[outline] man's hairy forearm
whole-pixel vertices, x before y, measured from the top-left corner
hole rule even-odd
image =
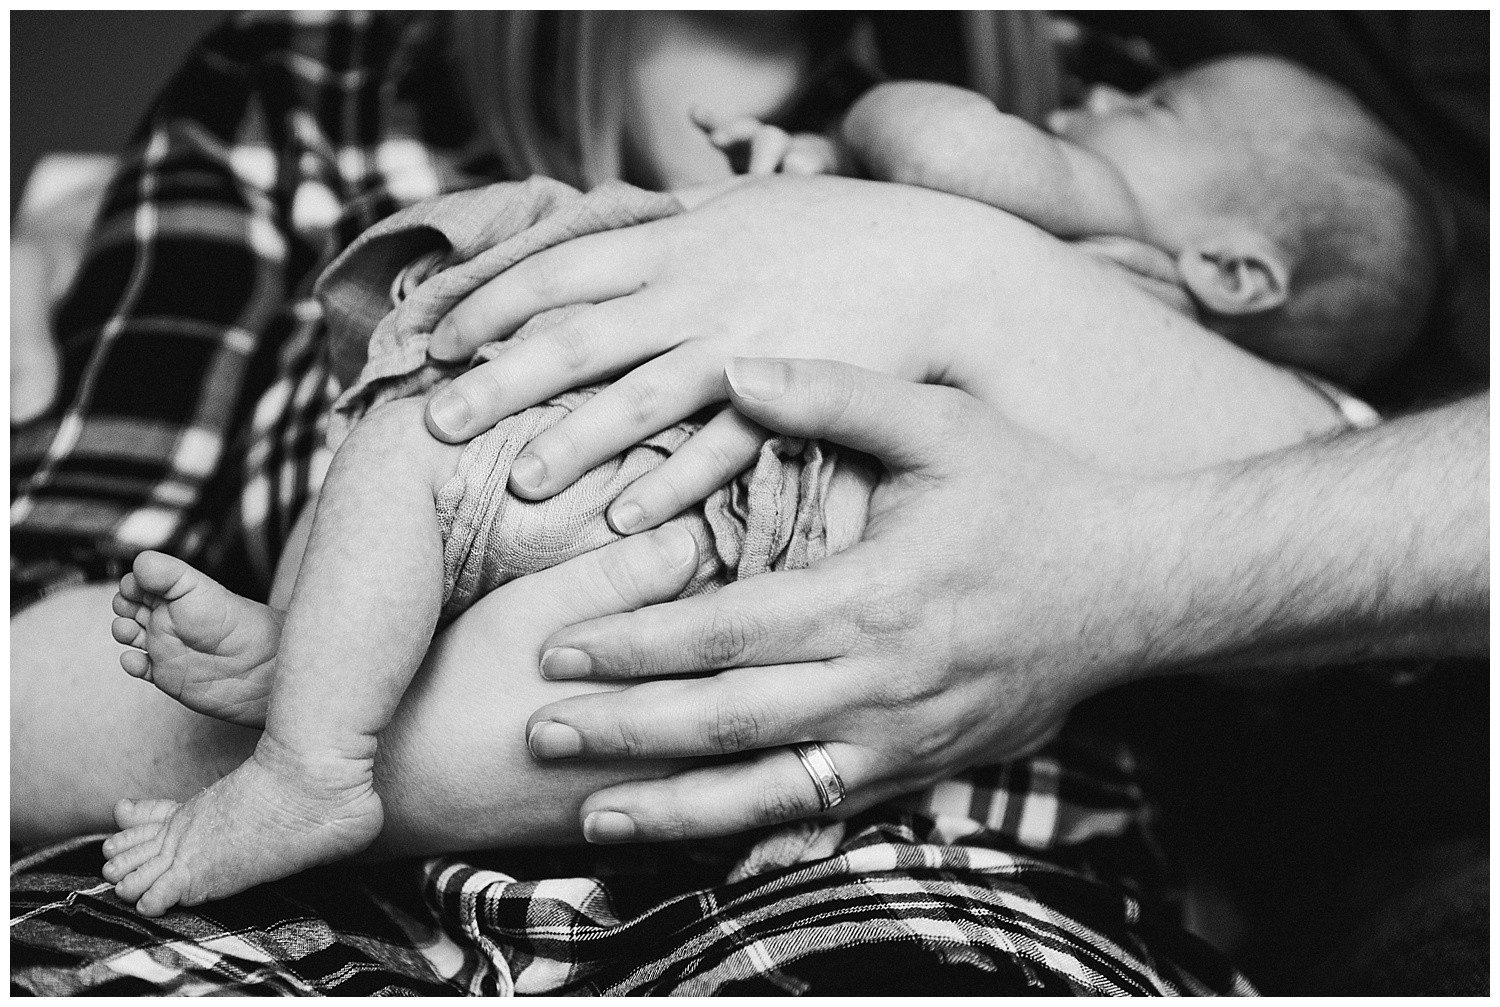
[[[1172,605],[1147,615],[1157,628],[1142,671],[1313,666],[1347,662],[1483,654],[1488,644],[1488,393],[1363,430],[1155,483],[1166,492],[1155,542],[1141,541]]]

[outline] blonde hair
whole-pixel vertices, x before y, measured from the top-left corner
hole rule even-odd
[[[623,80],[631,45],[632,11],[561,11],[467,10],[453,12],[450,32],[454,56],[473,109],[508,171],[518,178],[540,173],[584,189],[622,176],[624,157]],[[1039,124],[1057,107],[1061,87],[1050,22],[1044,13],[1023,11],[958,11],[964,50],[953,57],[963,62],[967,84],[1005,110]]]

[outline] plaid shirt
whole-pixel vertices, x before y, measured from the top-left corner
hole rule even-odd
[[[100,879],[97,836],[41,852],[13,866],[13,979],[28,992],[502,993],[753,992],[1246,992],[1249,986],[1146,896],[1155,866],[1129,753],[1071,737],[1030,760],[975,770],[840,826],[788,826],[745,844],[562,851],[319,870],[153,921],[136,916]],[[291,525],[326,471],[325,422],[336,391],[311,279],[362,230],[401,207],[437,194],[511,176],[470,115],[437,18],[344,12],[245,15],[206,40],[148,115],[109,190],[84,264],[57,321],[65,365],[61,410],[12,434],[12,605],[68,584],[116,576],[142,548],[172,551],[243,593],[263,595]]]
[[[14,984],[32,994],[239,993],[304,995],[717,994],[1249,994],[1253,987],[1141,889],[1139,873],[1152,865],[1133,768],[1125,751],[1066,734],[1046,752],[1010,766],[978,769],[903,802],[875,808],[841,825],[804,824],[772,830],[747,851],[738,843],[517,851],[309,871],[237,896],[147,920],[119,901],[101,878],[100,837],[82,837],[13,864],[12,970]]]

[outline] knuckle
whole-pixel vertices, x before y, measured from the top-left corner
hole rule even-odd
[[[626,378],[619,381],[614,386],[622,400],[626,421],[631,427],[640,430],[649,428],[653,433],[657,428],[657,424],[661,416],[663,403],[659,389],[651,382],[637,378]]]
[[[765,785],[758,794],[753,806],[754,824],[760,826],[777,824],[808,816],[817,810],[816,800],[809,787],[803,787],[801,779],[794,783],[778,780]]]
[[[713,476],[715,485],[737,474],[755,459],[763,440],[754,430],[747,431],[742,435],[736,430],[707,430],[694,438],[693,448],[701,460],[701,468]]]
[[[742,698],[721,697],[712,706],[709,717],[705,721],[706,735],[703,740],[708,748],[716,754],[730,754],[742,752],[756,748],[764,733],[765,719],[764,714],[749,702]]]
[[[620,721],[614,726],[611,737],[612,753],[628,758],[638,758],[650,754],[650,745],[647,735],[635,721],[627,718]]]
[[[523,280],[532,293],[543,303],[548,303],[567,286],[568,275],[556,257],[547,255],[537,255],[526,260],[524,264]]]
[[[717,608],[711,613],[704,636],[699,642],[699,655],[705,667],[710,669],[734,666],[747,650],[750,634],[742,618],[721,608]]]
[[[580,317],[557,327],[548,333],[549,346],[559,366],[568,374],[578,374],[586,370],[593,359],[595,343],[591,326]]]

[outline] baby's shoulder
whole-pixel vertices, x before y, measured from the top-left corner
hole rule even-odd
[[[1081,238],[1068,242],[1073,248],[1123,275],[1135,285],[1185,315],[1197,318],[1196,305],[1182,281],[1174,258],[1167,252],[1153,245],[1131,238],[1111,234]]]

